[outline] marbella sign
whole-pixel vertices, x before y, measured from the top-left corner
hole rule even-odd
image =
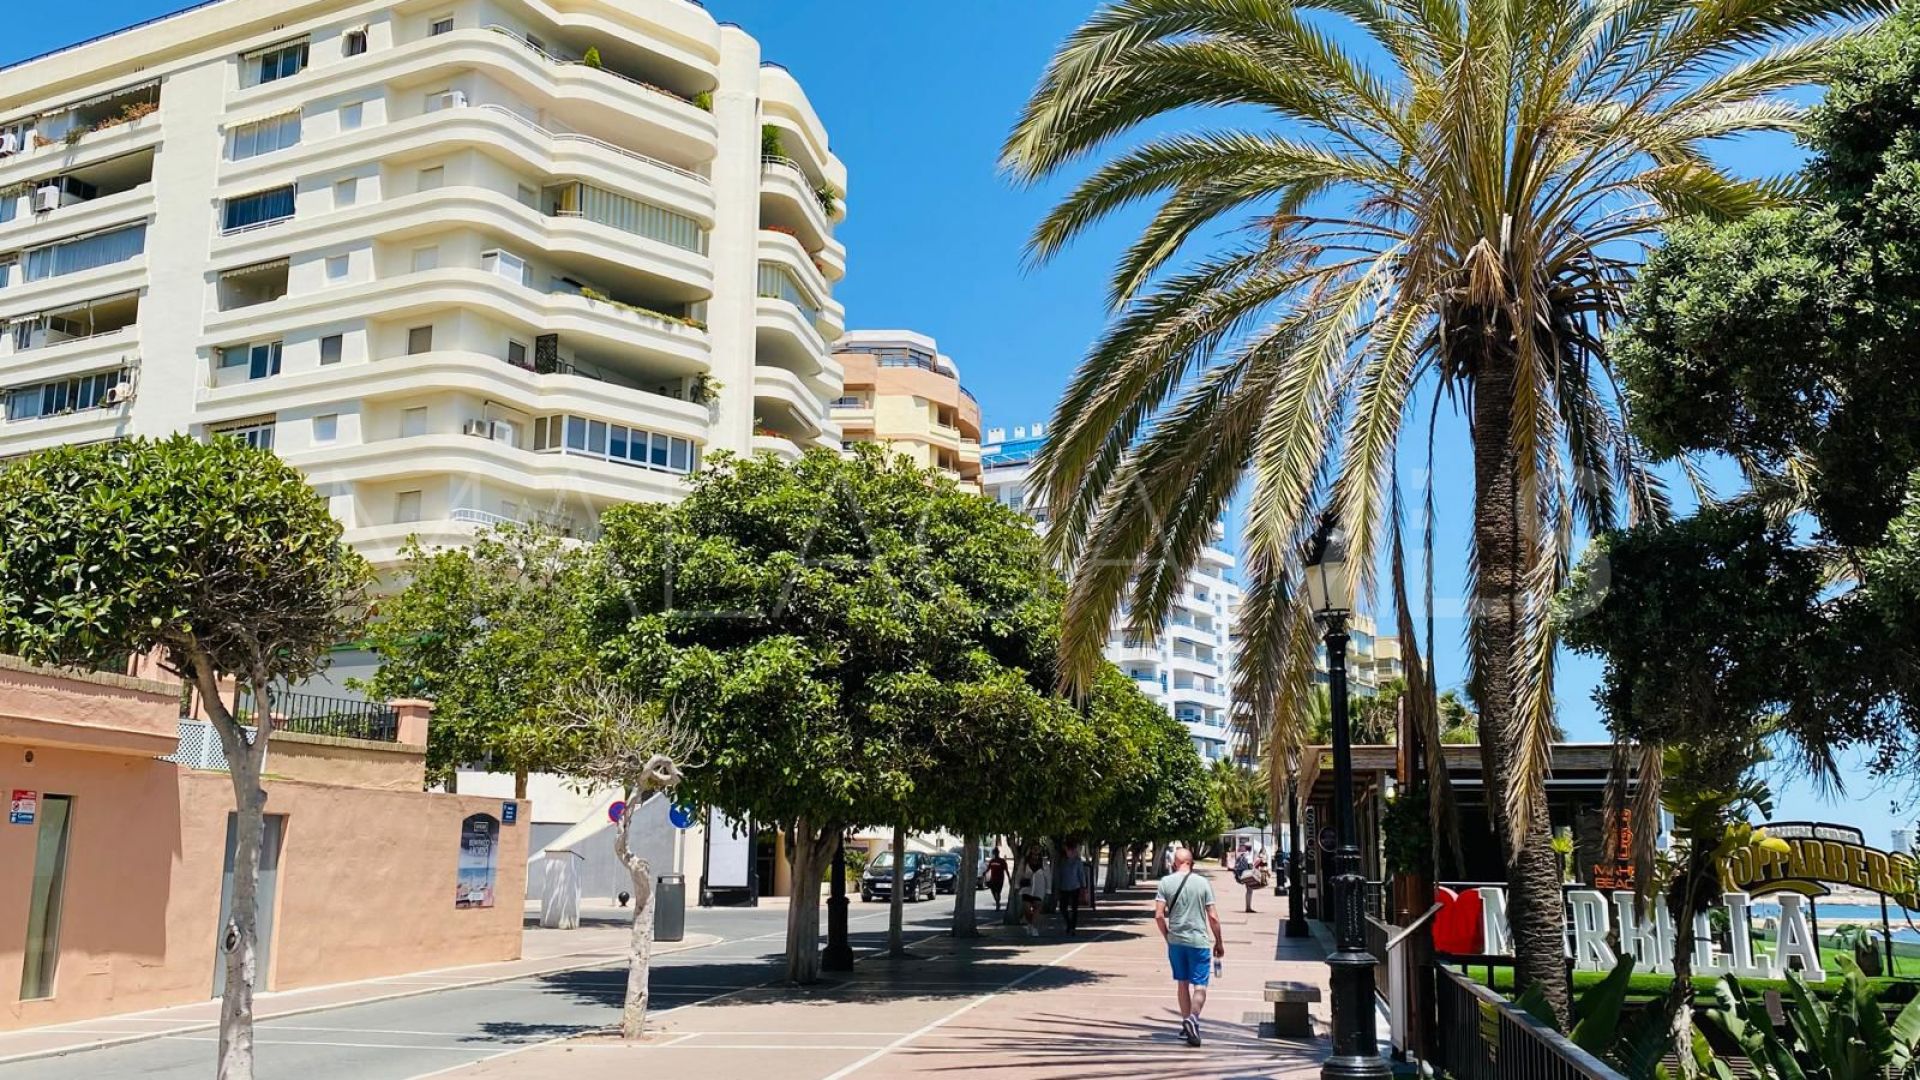
[[[1838,886],[1873,892],[1906,908],[1920,908],[1920,867],[1911,855],[1868,847],[1858,829],[1826,822],[1780,822],[1763,826],[1766,836],[1783,844],[1742,848],[1721,863],[1721,903],[1729,927],[1724,940],[1714,932],[1710,911],[1695,916],[1692,964],[1695,974],[1767,979],[1798,968],[1809,982],[1825,981],[1813,923],[1813,901]],[[1644,910],[1631,889],[1569,888],[1564,893],[1567,922],[1564,947],[1576,970],[1611,971],[1621,955],[1633,956],[1638,970],[1672,974],[1676,934],[1665,896],[1656,896]],[[1457,955],[1509,956],[1513,953],[1505,889],[1489,886],[1457,892],[1441,887],[1437,897],[1442,906],[1434,928],[1436,950]],[[1778,894],[1778,928],[1771,949],[1751,936],[1752,897]]]

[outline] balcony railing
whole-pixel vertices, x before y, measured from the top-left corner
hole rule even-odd
[[[274,693],[271,698],[271,726],[274,731],[388,742],[398,740],[398,715],[390,706],[382,703],[335,698],[299,693]],[[258,713],[251,691],[242,687],[237,702],[236,719],[245,724]]]
[[[553,142],[572,142],[595,147],[711,186],[710,178],[693,171],[636,152],[591,136],[578,133],[552,131],[500,104],[487,103],[476,106],[480,109],[504,115],[533,132]]]
[[[558,56],[528,41],[520,32],[501,24],[490,24],[485,28],[512,38],[524,48],[552,64],[559,66],[581,66],[597,70],[647,91],[686,104],[694,104],[691,99],[672,90],[627,75],[602,65],[587,64],[584,58],[574,59]]]
[[[1625,1080],[1620,1074],[1496,993],[1449,969],[1435,966],[1434,979],[1438,1026],[1433,1042],[1438,1056],[1434,1064],[1458,1080]]]
[[[483,526],[488,528],[515,527],[526,528],[536,526],[570,537],[579,535],[574,519],[570,515],[547,514],[528,512],[525,517],[513,517],[470,508],[455,508],[449,511],[448,518],[452,521]]]

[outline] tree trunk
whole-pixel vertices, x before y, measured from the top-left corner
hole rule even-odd
[[[209,670],[198,675],[207,710],[222,743],[235,796],[235,846],[230,914],[220,942],[225,971],[218,1042],[217,1080],[252,1080],[254,1069],[253,997],[258,977],[258,887],[266,796],[261,784],[272,720],[260,720],[251,744],[238,721],[221,700]],[[265,678],[254,679],[256,716],[271,718],[271,699]]]
[[[1008,857],[1009,871],[1005,886],[1007,898],[1002,910],[1002,924],[1006,926],[1019,926],[1024,920],[1024,905],[1019,884],[1021,876],[1027,872],[1025,866],[1025,849],[1020,838],[1016,836],[1007,837],[1010,852]]]
[[[904,956],[903,928],[905,873],[905,832],[903,827],[896,826],[892,842],[892,883],[889,908],[888,951],[891,956]]]
[[[839,833],[839,825],[816,826],[803,818],[798,821],[795,831],[796,841],[792,857],[793,883],[787,924],[787,980],[795,984],[809,984],[819,981],[820,963],[820,897],[824,862],[830,852],[830,845]]]
[[[956,937],[978,937],[979,933],[976,920],[976,905],[977,887],[975,870],[979,855],[979,841],[977,835],[969,833],[963,839],[960,867],[956,876],[952,935]]]
[[[529,772],[525,767],[515,769],[515,800],[525,800],[527,796]]]
[[[627,869],[631,878],[634,911],[629,950],[629,969],[622,1014],[621,1035],[624,1040],[637,1040],[644,1034],[649,997],[650,965],[655,933],[654,917],[656,892],[649,861],[632,853],[630,845],[630,831],[635,803],[630,800],[620,822],[616,835],[616,855]]]
[[[1695,943],[1694,924],[1690,903],[1683,900],[1679,906],[1689,909],[1683,915],[1672,910],[1676,906],[1669,900],[1669,908],[1675,921],[1674,951],[1671,960],[1673,976],[1664,1005],[1673,1050],[1681,1067],[1680,1076],[1690,1078],[1696,1075],[1692,1053],[1692,955]],[[1690,891],[1676,888],[1675,893]]]
[[[1123,844],[1117,840],[1111,840],[1108,846],[1107,872],[1102,891],[1108,896],[1117,895],[1121,875],[1126,872],[1123,866]]]
[[[1485,774],[1489,816],[1503,823],[1498,837],[1507,866],[1510,926],[1516,957],[1516,988],[1537,984],[1564,1031],[1571,1015],[1570,990],[1564,959],[1561,872],[1552,840],[1544,786],[1538,787],[1519,821],[1501,820],[1510,782],[1521,766],[1515,737],[1517,694],[1514,661],[1522,645],[1522,593],[1530,550],[1527,524],[1532,516],[1531,493],[1519,490],[1520,450],[1514,442],[1514,358],[1503,342],[1482,349],[1472,395],[1475,484],[1474,531],[1477,589],[1470,615],[1474,694],[1480,706],[1483,754],[1493,767]]]

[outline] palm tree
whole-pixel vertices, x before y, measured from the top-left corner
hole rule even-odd
[[[1402,432],[1418,426],[1416,398],[1457,408],[1468,422],[1474,488],[1468,574],[1469,673],[1508,872],[1520,974],[1566,1016],[1559,882],[1545,802],[1555,644],[1548,602],[1565,578],[1575,533],[1664,512],[1666,498],[1628,437],[1603,342],[1644,241],[1679,214],[1733,218],[1791,197],[1785,185],[1734,178],[1707,156],[1713,139],[1798,126],[1803,110],[1781,92],[1819,79],[1845,22],[1891,9],[1888,0],[1122,0],[1098,11],[1059,49],[1004,147],[1003,165],[1020,181],[1038,182],[1089,156],[1107,155],[1038,225],[1029,252],[1043,262],[1112,214],[1149,202],[1152,215],[1111,274],[1113,318],[1064,393],[1036,473],[1054,514],[1048,542],[1074,572],[1062,648],[1070,681],[1088,677],[1125,593],[1135,630],[1156,628],[1232,493],[1250,477],[1238,695],[1267,724],[1288,725],[1309,685],[1315,629],[1297,594],[1299,551],[1324,512],[1336,513],[1369,586],[1384,537],[1398,537],[1394,482]],[[1194,108],[1209,130],[1142,134],[1108,150],[1143,123]]]

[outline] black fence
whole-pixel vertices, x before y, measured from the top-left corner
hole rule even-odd
[[[1437,1023],[1434,1040],[1437,1070],[1457,1080],[1626,1080],[1619,1073],[1494,992],[1449,969],[1436,965],[1433,969]]]
[[[398,741],[398,714],[387,704],[298,693],[275,693],[271,696],[270,709],[273,730],[305,734],[386,742]],[[243,723],[251,722],[257,711],[251,693],[243,688],[239,694],[238,717]]]

